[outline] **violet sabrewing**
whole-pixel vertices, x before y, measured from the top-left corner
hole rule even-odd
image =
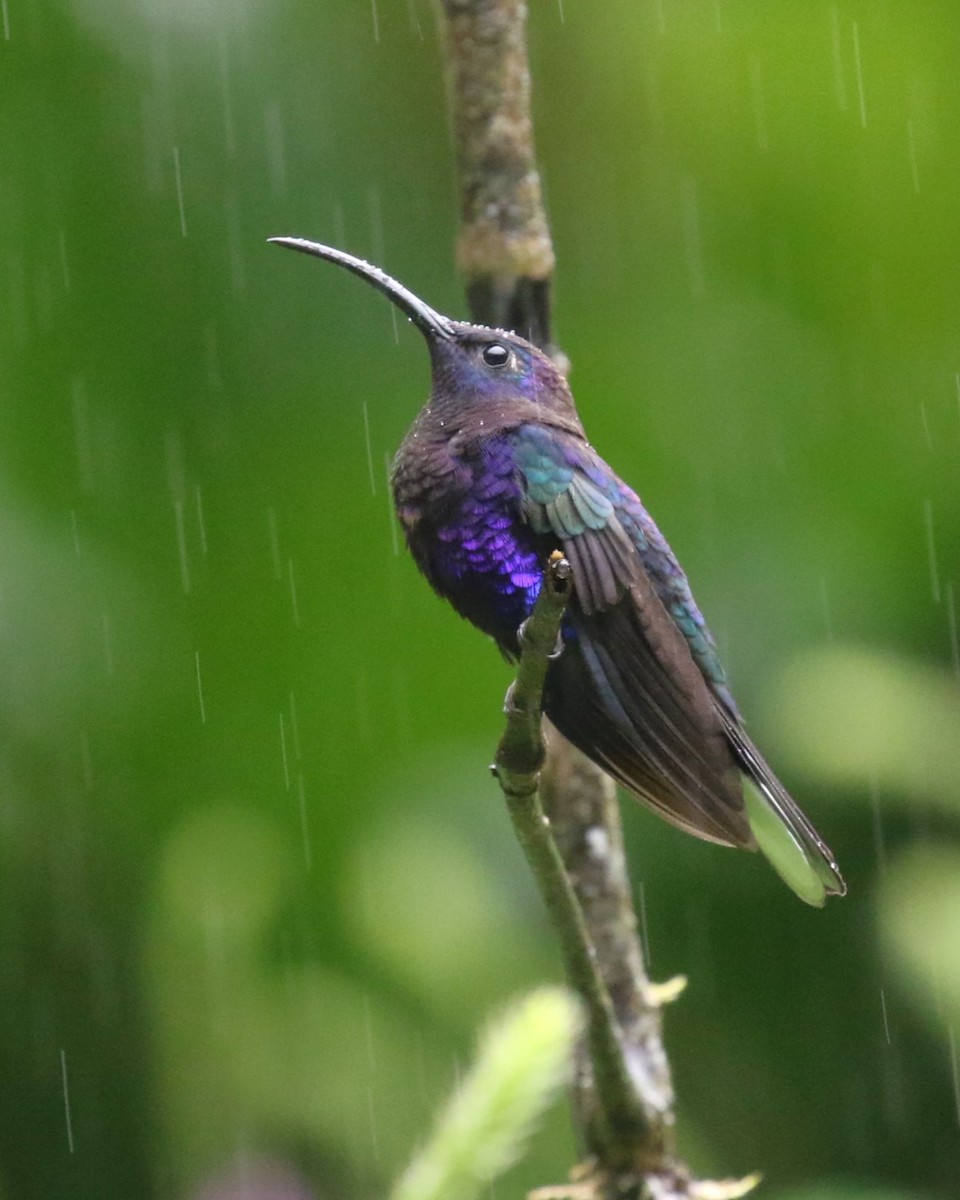
[[[806,902],[820,906],[828,894],[843,895],[846,887],[831,852],[764,760],[747,734],[709,632],[672,550],[634,492],[624,484],[588,443],[565,378],[545,354],[514,333],[456,321],[440,315],[381,269],[341,251],[297,238],[272,238],[278,244],[339,264],[389,297],[424,335],[431,358],[432,392],[396,454],[392,471],[393,500],[413,558],[434,589],[514,660],[518,654],[518,631],[538,595],[546,560],[559,547],[572,566],[573,594],[562,628],[563,652],[549,665],[543,710],[566,738],[649,807],[680,828],[712,843],[762,850],[788,885]]]

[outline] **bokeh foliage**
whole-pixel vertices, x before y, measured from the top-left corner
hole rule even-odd
[[[335,270],[265,247],[268,234],[309,235],[376,258],[442,310],[464,313],[451,265],[455,205],[434,15],[424,0],[217,3],[213,0],[5,0],[0,48],[0,730],[0,1193],[6,1200],[239,1195],[243,1175],[266,1195],[360,1198],[382,1193],[426,1131],[483,1019],[509,996],[558,972],[550,937],[487,772],[508,672],[488,644],[439,606],[397,547],[384,468],[425,391],[423,350],[381,299]],[[564,1],[531,11],[538,137],[560,265],[555,319],[594,444],[639,488],[678,550],[721,642],[751,727],[841,856],[852,894],[819,914],[803,910],[758,860],[696,844],[629,807],[625,815],[654,974],[689,973],[692,985],[668,1018],[685,1152],[705,1175],[763,1170],[773,1200],[910,1200],[955,1195],[960,1168],[956,1072],[960,1018],[960,703],[955,595],[960,584],[959,81],[957,6],[779,0]],[[556,1180],[576,1151],[559,1110],[499,1194]]]

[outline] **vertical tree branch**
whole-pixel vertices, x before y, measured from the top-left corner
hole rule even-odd
[[[555,260],[534,152],[529,73],[525,35],[526,5],[520,0],[441,0],[441,24],[460,197],[460,230],[457,243],[457,264],[465,279],[468,302],[473,319],[482,324],[515,330],[565,364],[550,337],[550,284]]]
[[[555,554],[525,637],[518,679],[507,698],[508,729],[498,751],[496,768],[514,825],[559,936],[568,979],[584,1000],[588,1021],[575,1078],[575,1116],[590,1162],[580,1183],[543,1191],[542,1200],[560,1197],[661,1200],[736,1200],[756,1184],[756,1178],[718,1183],[693,1181],[674,1153],[673,1093],[668,1062],[661,1037],[660,1004],[680,989],[652,986],[646,975],[624,855],[619,812],[613,782],[541,719],[540,703],[548,656],[566,599],[555,570],[566,561]],[[525,33],[526,6],[521,0],[438,0],[461,200],[457,260],[464,277],[472,318],[479,323],[513,329],[543,348],[563,370],[567,362],[551,336],[550,289],[554,257],[535,160]],[[546,725],[546,763],[542,725]]]
[[[673,1156],[674,1100],[669,1065],[662,1040],[660,1006],[645,970],[623,845],[622,829],[615,785],[608,776],[576,750],[546,721],[548,755],[540,783],[543,803],[585,921],[597,969],[610,998],[617,1025],[621,1052],[645,1114],[645,1129],[637,1131],[630,1144],[634,1162],[653,1167],[669,1162]],[[605,1118],[598,1105],[591,1058],[580,1055],[574,1099],[588,1149],[602,1159],[610,1159],[610,1149],[603,1147]]]
[[[576,900],[606,1003],[590,1010],[591,1028],[576,1072],[575,1109],[585,1147],[602,1172],[622,1178],[631,1171],[648,1182],[684,1179],[673,1157],[673,1095],[668,1063],[661,1039],[660,1011],[644,968],[624,856],[619,812],[612,782],[549,727],[549,755],[542,780],[544,806]],[[525,35],[526,6],[519,0],[440,0],[441,20],[461,200],[457,260],[465,279],[472,318],[480,323],[511,328],[527,336],[565,367],[565,360],[551,339],[550,288],[554,257],[535,160]],[[609,1067],[598,1063],[595,1049],[611,1040],[594,1027],[606,1020],[622,1063],[621,1072],[631,1083],[635,1101],[627,1114],[609,1112],[610,1096],[598,1076]]]

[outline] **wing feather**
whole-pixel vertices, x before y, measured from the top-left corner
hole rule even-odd
[[[671,621],[651,588],[637,596],[635,588],[629,601],[589,616],[575,608],[572,614],[573,633],[562,655],[550,666],[544,700],[546,713],[568,740],[607,769],[613,777],[670,822],[699,837],[726,845],[753,846],[753,839],[745,813],[739,773],[724,734],[723,723],[703,680],[697,685],[691,673],[697,670],[680,633],[671,631]],[[664,663],[675,656],[687,686],[680,685]],[[643,604],[662,610],[660,615],[639,616]]]
[[[573,568],[574,592],[563,654],[550,665],[544,696],[545,711],[563,735],[668,821],[707,841],[763,850],[783,878],[808,902],[819,905],[827,894],[843,894],[845,886],[831,852],[763,759],[745,732],[709,633],[671,549],[639,501],[583,443],[561,442],[547,430],[531,426],[518,430],[518,463],[525,480],[524,509],[533,529],[561,545]]]

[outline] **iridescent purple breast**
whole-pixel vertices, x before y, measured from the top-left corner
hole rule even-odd
[[[458,455],[455,470],[440,460],[419,458],[414,468],[408,461],[398,461],[394,482],[398,510],[407,533],[408,544],[420,568],[438,593],[449,600],[459,613],[509,650],[516,648],[516,630],[529,613],[541,586],[542,564],[549,551],[542,539],[521,519],[521,493],[513,451],[506,438],[492,438]]]

